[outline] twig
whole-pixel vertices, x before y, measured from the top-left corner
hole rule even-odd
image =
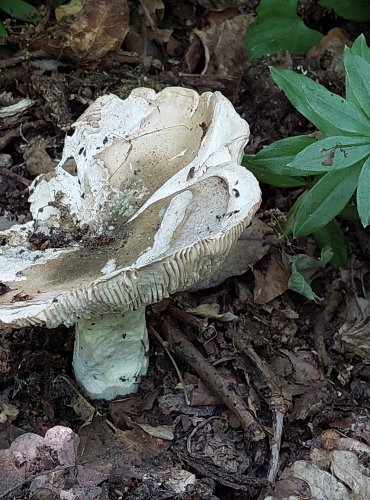
[[[29,52],[25,51],[23,55],[16,56],[6,59],[0,60],[0,68],[5,68],[10,66],[14,66],[21,63],[35,59],[46,57],[48,55],[43,51],[41,50],[37,50],[33,52]]]
[[[197,460],[175,446],[174,450],[178,457],[195,469],[197,473],[213,479],[219,483],[233,490],[242,491],[250,491],[250,488],[259,488],[267,486],[267,482],[266,479],[254,477],[236,473],[228,473],[224,470],[220,471],[220,468],[212,465],[204,461]],[[245,496],[242,498],[251,498]]]
[[[184,359],[203,380],[211,390],[219,396],[224,403],[239,419],[244,429],[250,431],[252,440],[257,441],[265,438],[265,433],[262,427],[257,420],[253,417],[243,399],[238,395],[233,387],[227,383],[214,367],[208,363],[201,353],[197,350],[189,340],[179,329],[171,318],[165,318],[162,323],[162,330],[177,355]]]
[[[267,479],[270,484],[274,484],[279,469],[280,455],[281,440],[283,428],[283,422],[288,404],[284,396],[282,388],[277,380],[275,375],[265,361],[260,358],[248,341],[249,335],[242,332],[235,339],[236,347],[248,357],[255,365],[265,378],[271,392],[271,398],[270,403],[273,419],[273,435],[270,442],[271,454]]]
[[[168,312],[176,319],[191,326],[193,328],[198,332],[204,331],[207,327],[208,323],[207,319],[198,317],[188,312],[178,308],[170,305],[168,308]]]
[[[80,463],[70,464],[62,466],[57,466],[54,468],[46,471],[42,471],[34,474],[30,476],[4,492],[0,494],[0,500],[5,498],[12,493],[38,477],[65,470],[69,468],[76,467],[79,465],[83,465],[91,461],[91,459],[84,461]]]
[[[191,447],[192,449],[191,443],[192,445],[192,439],[197,432],[208,424],[211,420],[224,418],[225,417],[221,417],[217,416],[212,416],[198,424],[189,435],[187,439],[187,450],[189,454],[190,455],[194,457],[203,458],[205,457],[193,453]]]
[[[2,175],[11,178],[16,181],[21,183],[27,186],[30,186],[32,182],[28,179],[13,172],[12,172],[6,168],[0,167],[0,175]]]
[[[161,346],[168,356],[170,360],[173,365],[184,391],[184,395],[186,404],[190,407],[190,401],[187,393],[186,386],[185,382],[179,369],[176,362],[168,349],[166,344],[156,330],[150,324],[149,326],[149,330],[155,337]]]

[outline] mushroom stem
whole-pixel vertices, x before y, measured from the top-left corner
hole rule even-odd
[[[88,319],[80,319],[76,324],[76,334],[74,350],[73,365],[76,379],[84,388],[91,398],[100,399],[111,399],[118,395],[122,395],[137,391],[142,376],[146,373],[148,365],[148,337],[145,318],[145,307],[132,311],[128,311],[121,315],[113,314],[104,314]]]

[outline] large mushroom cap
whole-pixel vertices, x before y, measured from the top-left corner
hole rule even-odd
[[[200,96],[195,91],[179,88],[168,88],[156,94],[152,89],[136,89],[125,101],[113,95],[103,96],[91,105],[75,124],[75,134],[66,138],[63,156],[53,178],[41,177],[36,179],[31,189],[31,208],[34,218],[32,226],[18,226],[2,233],[3,245],[0,250],[0,280],[5,286],[6,293],[0,296],[0,325],[21,326],[40,324],[54,327],[60,324],[71,325],[81,318],[108,312],[120,312],[156,302],[176,291],[185,289],[210,276],[224,260],[230,249],[250,220],[260,203],[260,189],[254,176],[238,164],[249,135],[248,124],[239,117],[228,100],[219,93],[206,93]],[[27,239],[34,232],[46,234],[52,243],[59,242],[61,248],[34,249]],[[64,166],[72,159],[76,165],[76,175],[69,173]]]
[[[151,89],[137,89],[124,101],[113,95],[103,96],[90,106],[75,124],[75,133],[66,139],[62,158],[53,176],[39,176],[32,185],[30,198],[33,221],[23,226],[15,226],[0,234],[0,280],[3,293],[0,297],[0,327],[44,324],[49,327],[77,324],[73,364],[76,378],[93,398],[109,398],[137,390],[140,378],[146,372],[148,340],[145,319],[145,306],[206,279],[217,270],[260,205],[260,189],[254,176],[239,164],[249,133],[248,124],[238,116],[230,102],[219,93],[199,95],[190,89],[168,88],[157,94]]]

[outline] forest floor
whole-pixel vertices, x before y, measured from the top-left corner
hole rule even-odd
[[[355,223],[341,223],[349,249],[348,266],[338,269],[327,266],[317,270],[311,285],[321,300],[315,303],[287,289],[289,272],[284,265],[286,255],[305,254],[316,257],[320,254],[311,236],[291,241],[281,236],[278,229],[301,189],[280,189],[262,185],[263,201],[257,216],[262,224],[261,237],[252,243],[254,258],[247,273],[229,279],[215,288],[178,294],[147,309],[150,335],[150,368],[137,393],[107,403],[87,400],[74,380],[72,364],[74,329],[21,328],[0,336],[0,499],[149,499],[242,499],[327,498],[370,499],[369,465],[370,461],[370,329],[367,322],[370,315],[370,234]],[[184,1],[165,0],[165,10],[158,16],[161,0],[141,3],[146,9],[131,6],[131,24],[122,50],[90,62],[85,54],[63,53],[54,41],[58,24],[52,11],[38,34],[13,21],[9,43],[0,47],[0,110],[27,97],[34,103],[20,113],[0,118],[0,230],[31,219],[27,190],[36,176],[51,171],[60,158],[66,132],[91,102],[103,94],[113,93],[124,99],[134,87],[184,86],[203,92],[221,91],[250,125],[251,135],[246,151],[251,154],[279,139],[314,132],[314,128],[294,109],[269,76],[269,65],[304,71],[335,93],[344,94],[344,77],[341,57],[344,44],[349,44],[361,33],[370,36],[369,26],[347,22],[327,13],[314,2],[302,2],[306,24],[328,35],[306,55],[296,56],[287,53],[247,62],[243,45],[246,26],[252,21],[257,2],[219,12]],[[165,338],[164,323],[181,337],[183,348],[181,352]],[[50,438],[50,429],[59,431]]]

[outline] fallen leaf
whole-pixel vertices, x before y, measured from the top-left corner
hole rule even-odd
[[[59,57],[61,56],[81,62],[86,62],[100,59],[110,52],[119,49],[125,38],[129,28],[129,10],[126,0],[72,0],[69,4],[58,7],[55,11],[57,24],[49,29],[42,35],[34,41],[34,46],[42,49]]]
[[[163,425],[153,426],[146,424],[142,424],[138,423],[135,425],[137,425],[144,431],[151,436],[155,438],[158,438],[164,440],[172,441],[174,438],[174,426]]]
[[[201,304],[194,308],[187,308],[186,311],[196,316],[204,317],[206,318],[213,319],[224,322],[231,322],[239,318],[230,312],[220,313],[220,305],[216,303],[212,303],[210,304]]]
[[[292,377],[295,383],[305,385],[309,385],[320,380],[322,376],[316,357],[310,351],[302,350],[297,351],[299,352],[294,353],[285,349],[280,349],[280,351],[287,356],[292,364],[294,370],[292,374]]]
[[[288,284],[290,273],[285,268],[277,255],[272,255],[265,273],[257,269],[253,269],[254,279],[255,277],[254,296],[254,301],[258,304],[266,304],[284,293],[288,288]]]
[[[253,15],[248,14],[246,15],[239,15],[221,22],[205,29],[194,29],[191,37],[191,41],[188,53],[185,57],[190,73],[194,68],[194,61],[191,60],[199,50],[197,47],[194,51],[194,45],[196,46],[201,41],[203,52],[204,66],[200,74],[214,75],[227,77],[238,76],[242,74],[245,61],[244,34],[247,27],[254,19]]]

